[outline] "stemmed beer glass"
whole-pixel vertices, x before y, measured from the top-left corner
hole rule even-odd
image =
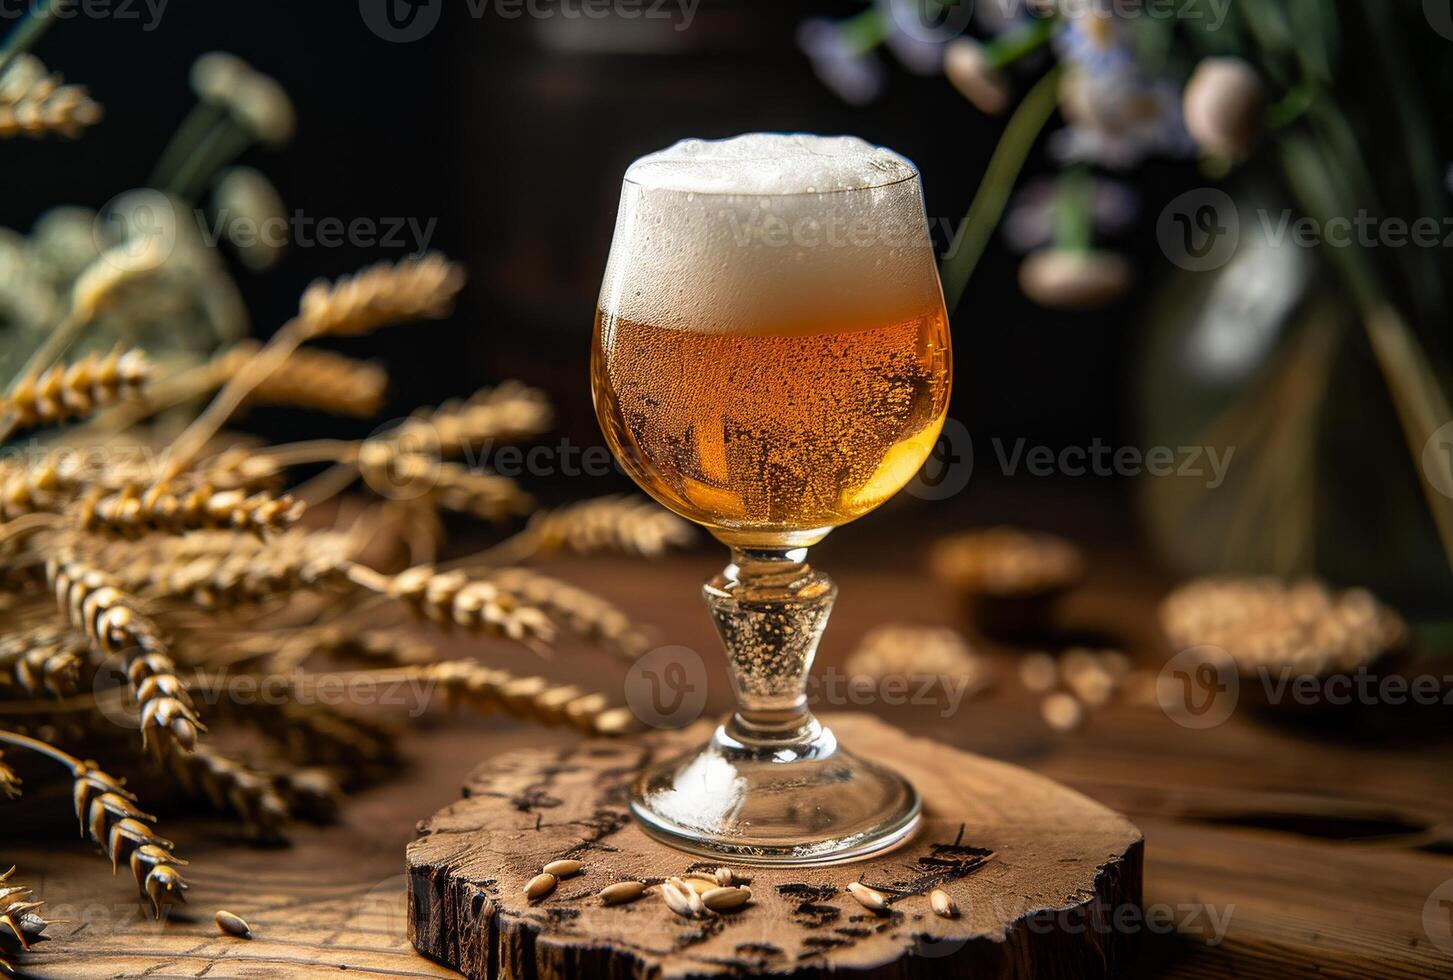
[[[918,171],[907,159],[855,138],[756,133],[720,141],[687,140],[634,162],[627,172],[596,321],[591,379],[597,415],[612,450],[640,486],[671,510],[703,526],[732,550],[730,564],[703,587],[706,601],[726,650],[738,708],[703,747],[645,770],[632,787],[632,812],[650,834],[687,851],[762,864],[824,863],[866,856],[907,838],[919,821],[919,795],[903,777],[846,751],[807,708],[806,678],[837,592],[831,579],[806,564],[807,547],[887,500],[912,478],[938,438],[947,405],[951,368],[948,322],[927,228]]]

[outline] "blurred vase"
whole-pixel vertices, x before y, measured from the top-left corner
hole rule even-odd
[[[1235,194],[1235,220],[1219,214],[1221,228],[1231,227],[1235,242],[1218,268],[1202,268],[1162,237],[1162,245],[1181,266],[1151,304],[1137,368],[1137,409],[1142,451],[1167,446],[1174,461],[1157,476],[1148,469],[1138,483],[1138,506],[1150,539],[1163,558],[1185,574],[1233,573],[1316,574],[1336,583],[1365,585],[1407,613],[1446,611],[1453,596],[1453,580],[1419,484],[1419,475],[1353,304],[1318,249],[1295,243],[1288,224],[1296,215],[1270,186],[1251,183]]]

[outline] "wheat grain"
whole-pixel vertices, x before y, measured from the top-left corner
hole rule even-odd
[[[216,911],[215,922],[220,932],[237,938],[252,939],[253,935],[251,927],[245,919],[234,913],[224,909]]]
[[[751,889],[747,887],[723,886],[711,889],[701,895],[701,902],[708,909],[717,913],[739,909],[745,905],[752,897]]]
[[[889,900],[887,895],[877,890],[858,882],[853,882],[846,886],[849,893],[859,904],[870,911],[879,912],[886,911],[889,907]]]
[[[635,900],[645,893],[646,885],[639,881],[620,881],[605,887],[598,893],[603,905],[612,905],[621,904]]]
[[[680,879],[670,877],[659,886],[664,902],[672,912],[687,918],[697,918],[706,915],[707,911],[699,895]]]
[[[930,905],[933,912],[941,917],[948,918],[956,918],[959,914],[959,909],[957,904],[947,892],[941,888],[934,888],[930,893]]]
[[[528,901],[535,902],[545,898],[555,890],[558,880],[555,875],[548,873],[541,873],[531,878],[523,890]]]
[[[584,867],[581,861],[570,859],[558,859],[543,866],[542,872],[553,875],[558,878],[570,877],[580,873]]]

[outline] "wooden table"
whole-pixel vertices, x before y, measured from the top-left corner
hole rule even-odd
[[[1201,731],[1180,727],[1155,708],[1116,705],[1095,714],[1079,734],[1056,735],[1039,720],[1036,700],[1015,681],[1010,651],[984,643],[1001,674],[996,690],[943,718],[934,707],[878,705],[871,710],[908,731],[1038,770],[1129,815],[1147,838],[1145,902],[1161,912],[1144,934],[1140,976],[1180,977],[1453,977],[1453,946],[1443,899],[1453,900],[1453,839],[1443,826],[1453,811],[1453,773],[1445,748],[1427,736],[1392,744],[1362,740],[1346,730],[1320,739],[1239,712],[1219,727]],[[103,861],[75,837],[64,797],[33,801],[11,823],[29,842],[44,834],[44,846],[7,847],[4,861],[17,863],[60,919],[27,962],[36,977],[303,977],[337,969],[379,977],[443,977],[455,974],[415,954],[404,938],[402,859],[416,822],[456,797],[464,775],[483,757],[516,745],[564,743],[566,736],[494,719],[418,726],[406,745],[411,765],[393,781],[354,798],[337,828],[299,828],[291,848],[258,849],[216,837],[217,825],[165,814],[163,825],[191,861],[190,921],[152,924],[141,916],[129,877],[109,878]],[[729,702],[717,646],[695,585],[722,562],[714,550],[650,564],[578,561],[549,569],[598,590],[661,629],[661,640],[700,650],[711,673],[710,711],[724,710]],[[912,553],[895,547],[893,563],[869,569],[847,563],[862,542],[829,541],[817,562],[838,579],[842,592],[820,659],[839,665],[868,628],[883,621],[960,625],[957,604],[911,567]],[[1111,558],[1097,563],[1097,572],[1064,612],[1076,627],[1104,634],[1143,663],[1157,665],[1167,657],[1154,626],[1152,607],[1167,585],[1137,562]],[[507,653],[504,663],[620,692],[625,668],[601,654],[566,647],[545,663]],[[245,915],[258,935],[251,943],[218,937],[210,919],[219,906]],[[1425,905],[1442,943],[1433,943],[1424,927]]]

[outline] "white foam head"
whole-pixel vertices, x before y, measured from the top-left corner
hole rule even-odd
[[[916,168],[902,156],[854,137],[824,137],[801,134],[751,134],[718,141],[686,140],[634,162],[627,172],[600,305],[609,314],[660,326],[718,332],[785,333],[874,326],[918,316],[942,303]]]

